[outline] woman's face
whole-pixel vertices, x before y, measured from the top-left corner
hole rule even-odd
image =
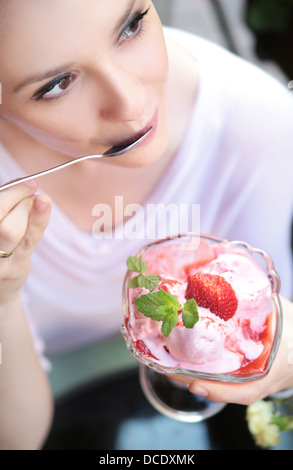
[[[2,103],[0,107],[0,117],[41,143],[63,154],[76,157],[87,154],[101,153],[111,146],[125,142],[152,126],[153,130],[145,143],[125,157],[118,158],[121,165],[141,166],[152,162],[162,154],[167,145],[167,122],[165,106],[165,91],[168,68],[167,55],[161,25],[152,2],[148,0],[0,0],[1,17],[0,22],[0,80],[2,87]]]

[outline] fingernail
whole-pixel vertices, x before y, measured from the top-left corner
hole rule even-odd
[[[208,395],[208,391],[202,387],[197,385],[191,385],[189,388],[190,392],[197,395],[204,397],[207,397]]]
[[[50,201],[44,196],[38,196],[35,201],[35,206],[36,210],[40,213],[42,213],[46,211],[49,205]]]
[[[37,184],[35,180],[34,179],[30,179],[30,180],[25,181],[25,184],[30,187],[32,188],[36,186]]]

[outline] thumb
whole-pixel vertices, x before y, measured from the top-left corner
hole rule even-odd
[[[26,233],[21,243],[22,250],[23,250],[27,253],[31,252],[40,241],[48,224],[50,218],[51,210],[51,199],[46,195],[42,194],[40,195],[34,196],[34,199],[31,211],[29,217],[27,229]]]

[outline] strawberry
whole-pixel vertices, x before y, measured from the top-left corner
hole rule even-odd
[[[238,301],[235,293],[231,285],[222,277],[218,275],[200,273],[196,273],[188,278],[185,296],[187,300],[194,298],[199,306],[210,309],[210,311],[226,321],[233,317],[236,312],[238,305]]]

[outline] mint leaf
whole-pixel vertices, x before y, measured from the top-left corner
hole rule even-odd
[[[180,308],[179,302],[177,298],[161,289],[161,290],[147,294],[142,295],[136,299],[134,302],[138,310],[142,313],[147,317],[153,320],[158,321],[163,321],[161,330],[165,336],[169,336],[172,330],[176,325],[178,321],[178,312]]]
[[[177,298],[171,294],[162,289],[161,289],[157,292],[158,294],[158,296],[163,306],[164,305],[168,306],[178,309],[180,306],[180,304]]]
[[[139,287],[139,276],[136,276],[134,277],[130,280],[128,284],[129,288],[135,288]]]
[[[174,310],[177,314],[179,303],[175,297],[168,293],[163,290],[159,290],[148,294],[144,294],[137,298],[134,302],[138,310],[142,313],[147,317],[157,321],[163,321],[168,314],[173,314]]]
[[[164,315],[157,313],[157,309],[165,303],[161,298],[160,291],[142,295],[136,299],[134,302],[138,310],[142,313],[147,317],[157,321],[163,321]]]
[[[158,275],[152,274],[141,274],[138,278],[138,282],[139,286],[145,288],[149,290],[153,290],[157,287],[160,282],[160,278]]]
[[[176,325],[178,321],[178,310],[177,312],[174,308],[173,310],[173,313],[166,316],[163,322],[161,329],[162,333],[167,337],[169,336],[172,330]]]
[[[193,328],[199,319],[199,315],[196,300],[192,298],[185,302],[184,307],[183,305],[182,319],[183,323],[186,328]]]
[[[147,266],[145,262],[142,261],[141,257],[137,257],[132,256],[128,257],[127,262],[126,262],[128,270],[135,272],[143,273],[144,272],[147,270]]]
[[[129,283],[129,288],[135,288],[139,287],[148,289],[149,290],[154,290],[158,285],[160,281],[160,277],[155,274],[143,274],[148,270],[147,264],[143,261],[141,257],[130,256],[127,260],[127,266],[130,271],[139,273],[141,274],[133,278]]]
[[[167,305],[162,305],[156,310],[157,314],[158,314],[162,315],[164,318],[166,317],[174,314],[174,312],[177,313],[177,317],[178,315],[177,308],[176,310],[173,306]]]
[[[157,287],[160,282],[160,277],[156,275],[150,274],[141,274],[139,275],[134,277],[130,280],[128,284],[129,288],[135,288],[139,287],[148,289],[149,290],[153,290]]]
[[[196,301],[193,299],[187,300],[182,308],[177,298],[164,290],[161,289],[157,291],[142,295],[133,301],[139,311],[148,318],[153,320],[162,322],[161,331],[166,337],[169,336],[173,328],[177,325],[179,312],[182,311],[182,319],[183,323],[186,328],[193,328],[199,317]],[[127,266],[130,271],[140,273],[129,281],[128,288],[135,288],[140,287],[152,291],[160,284],[160,277],[155,274],[144,274],[148,268],[145,262],[143,262],[141,257],[136,257],[130,256],[127,260]]]
[[[199,317],[196,300],[192,299],[186,301],[182,309],[177,298],[161,289],[158,291],[142,295],[135,300],[134,302],[137,308],[143,315],[156,321],[161,321],[162,323],[161,331],[166,337],[169,336],[172,330],[177,325],[179,312],[183,309],[182,316],[183,323],[186,328],[193,328],[196,323],[199,319]]]

